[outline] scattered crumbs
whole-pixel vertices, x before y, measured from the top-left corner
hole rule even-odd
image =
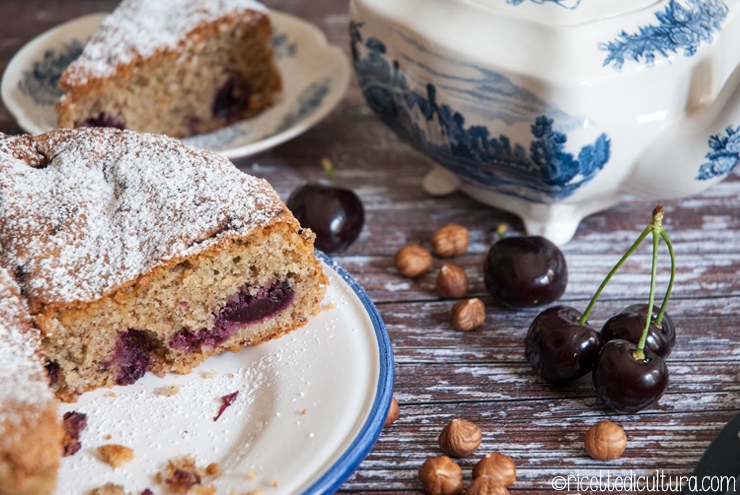
[[[302,415],[306,415],[307,410],[305,409],[304,409],[299,413]]]
[[[107,434],[105,437],[106,442],[107,441],[110,441],[112,439],[112,435],[111,434]]]
[[[278,486],[278,481],[275,479],[271,481],[270,486],[274,488],[277,488]]]
[[[100,487],[92,490],[88,495],[128,495],[127,493],[121,485],[110,483],[108,483]]]
[[[206,467],[205,471],[207,475],[212,476],[216,476],[220,474],[220,465],[217,463],[211,463]]]
[[[321,307],[323,312],[324,311],[333,309],[336,307],[334,303],[326,303],[328,304],[323,304]]]
[[[159,396],[167,397],[171,397],[178,394],[181,388],[177,385],[169,385],[167,386],[163,386],[158,388],[154,390],[154,395]]]
[[[251,469],[246,473],[246,478],[250,480],[255,480],[257,479],[259,475],[258,474],[255,470]]]
[[[202,373],[203,378],[209,379],[214,378],[217,376],[217,372],[216,371],[212,369],[207,372]]]
[[[187,454],[171,460],[170,460],[164,470],[156,474],[155,478],[158,483],[167,485],[168,488],[176,493],[184,495],[214,495],[217,489],[211,485],[203,485],[202,480],[207,474],[206,470],[196,465],[196,460],[193,455]]]
[[[79,439],[82,432],[87,427],[87,415],[76,411],[72,411],[64,413],[62,425],[64,433],[63,434],[63,452],[64,457],[72,456],[80,450],[82,445]]]
[[[226,409],[228,407],[233,404],[237,397],[239,390],[230,394],[225,395],[221,397],[221,405],[216,416],[212,420],[217,421]]]
[[[117,394],[116,393],[112,391],[108,391],[107,394],[108,397],[112,398],[116,398],[117,396]]]
[[[106,444],[98,447],[97,450],[101,460],[107,464],[115,468],[119,467],[133,460],[134,456],[134,452],[131,448],[116,444]]]

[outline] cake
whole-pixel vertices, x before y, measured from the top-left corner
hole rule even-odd
[[[131,384],[148,371],[186,373],[209,356],[276,338],[306,323],[309,315],[317,312],[328,282],[313,251],[314,234],[300,225],[267,182],[242,173],[225,158],[167,137],[106,128],[60,129],[36,136],[0,136],[0,267],[5,267],[19,286],[35,324],[42,332],[41,347],[52,388],[61,400],[72,401],[83,392],[100,387]]]
[[[148,371],[186,373],[211,355],[274,339],[306,323],[309,315],[318,312],[328,281],[313,250],[314,234],[300,225],[266,181],[244,174],[223,156],[191,147],[170,137],[109,128],[58,129],[38,136],[0,136],[0,362],[0,495],[51,494],[62,446],[62,434],[53,397],[70,402],[86,390],[133,383]]]
[[[281,87],[281,79],[273,59],[270,16],[266,8],[253,0],[124,0],[102,23],[99,29],[86,44],[80,57],[68,67],[61,78],[60,85],[64,95],[57,105],[58,120],[60,127],[107,126],[179,137],[208,132],[255,115],[274,104]]]
[[[40,348],[41,344],[39,331],[34,328],[20,289],[11,275],[4,269],[0,268],[0,364],[0,439],[0,493],[4,495],[37,495],[51,493],[56,479],[56,472],[62,452],[62,431],[58,420],[56,404],[53,394],[49,388]]]

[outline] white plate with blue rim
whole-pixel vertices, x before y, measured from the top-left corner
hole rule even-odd
[[[201,469],[216,462],[220,474],[202,477],[201,485],[216,487],[217,493],[248,493],[256,489],[273,495],[334,493],[353,472],[370,451],[382,429],[391,400],[393,388],[393,359],[391,345],[384,324],[367,294],[351,276],[328,257],[318,253],[330,282],[321,313],[311,317],[307,325],[281,338],[240,351],[212,357],[188,375],[167,375],[160,378],[148,373],[133,385],[96,390],[82,395],[76,403],[62,405],[63,412],[76,411],[87,415],[87,425],[80,437],[82,447],[76,454],[62,459],[56,494],[81,495],[109,483],[121,486],[128,493],[140,494],[149,488],[154,493],[165,491],[164,477],[158,481],[157,473],[163,471],[169,461],[190,454]],[[96,451],[103,444],[117,444],[133,449],[133,460],[115,469],[103,462]],[[235,397],[227,408],[221,398]]]
[[[285,13],[271,11],[274,34],[272,40],[276,61],[283,80],[283,90],[276,104],[256,117],[240,121],[218,131],[185,138],[189,144],[220,153],[230,158],[249,156],[280,144],[306,131],[327,115],[338,103],[345,94],[350,76],[350,67],[347,57],[340,48],[330,45],[321,31],[310,23]],[[23,130],[34,134],[48,131],[57,127],[55,104],[62,94],[58,86],[62,72],[80,54],[85,43],[96,30],[106,14],[97,12],[68,22],[39,35],[23,47],[9,63],[3,76],[0,91],[4,103]]]

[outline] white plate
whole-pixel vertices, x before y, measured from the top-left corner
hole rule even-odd
[[[273,46],[277,63],[283,79],[283,91],[276,105],[254,118],[238,122],[218,131],[183,139],[190,144],[221,153],[230,158],[247,156],[271,148],[304,132],[328,114],[342,98],[348,85],[350,72],[349,62],[340,48],[329,45],[323,33],[310,23],[284,13],[270,11],[274,29]],[[6,106],[16,119],[20,127],[30,133],[41,133],[57,127],[57,116],[54,105],[62,93],[57,86],[62,72],[79,54],[84,44],[95,31],[106,14],[100,13],[85,16],[58,26],[36,37],[22,48],[9,63],[3,76],[0,92]]]
[[[260,488],[267,494],[332,493],[348,478],[371,449],[383,426],[393,390],[393,356],[387,332],[372,302],[353,278],[324,255],[320,255],[331,284],[323,304],[329,307],[311,319],[307,325],[282,338],[232,354],[228,353],[211,358],[188,376],[168,375],[161,379],[148,373],[134,385],[93,391],[82,395],[77,403],[63,405],[63,410],[87,413],[88,425],[81,435],[82,449],[75,455],[62,459],[57,495],[82,495],[106,483],[121,484],[129,493],[140,494],[146,487],[163,494],[163,486],[155,482],[155,475],[171,459],[186,454],[193,454],[199,467],[218,462],[223,474],[205,481],[216,486],[218,494],[243,493]],[[130,463],[115,469],[99,460],[95,448],[108,442],[133,448],[135,457]],[[236,401],[214,422],[223,396],[238,391]],[[158,387],[179,385],[179,393],[170,397],[154,394]]]

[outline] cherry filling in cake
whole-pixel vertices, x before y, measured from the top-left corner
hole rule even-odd
[[[250,84],[244,80],[231,77],[222,85],[215,96],[212,108],[213,117],[227,119],[231,119],[243,113],[249,108],[250,102],[250,97],[252,92]]]
[[[96,117],[87,119],[81,122],[75,122],[75,127],[109,127],[116,128],[121,130],[125,130],[125,125],[120,119],[116,117],[110,116],[104,113],[99,113]]]
[[[226,341],[239,328],[251,323],[255,323],[268,318],[278,313],[290,305],[294,297],[294,292],[286,282],[275,282],[262,288],[255,294],[250,294],[248,285],[243,287],[239,293],[231,297],[222,310],[217,314],[214,326],[210,329],[202,329],[197,331],[181,330],[170,339],[169,343],[171,347],[187,353],[192,353],[200,351],[201,347],[212,348]]]
[[[150,355],[156,346],[147,336],[147,332],[130,328],[127,332],[119,332],[116,346],[108,362],[106,363],[106,367],[115,369],[115,381],[117,385],[127,385],[132,384],[144,375],[149,368],[151,361]]]

